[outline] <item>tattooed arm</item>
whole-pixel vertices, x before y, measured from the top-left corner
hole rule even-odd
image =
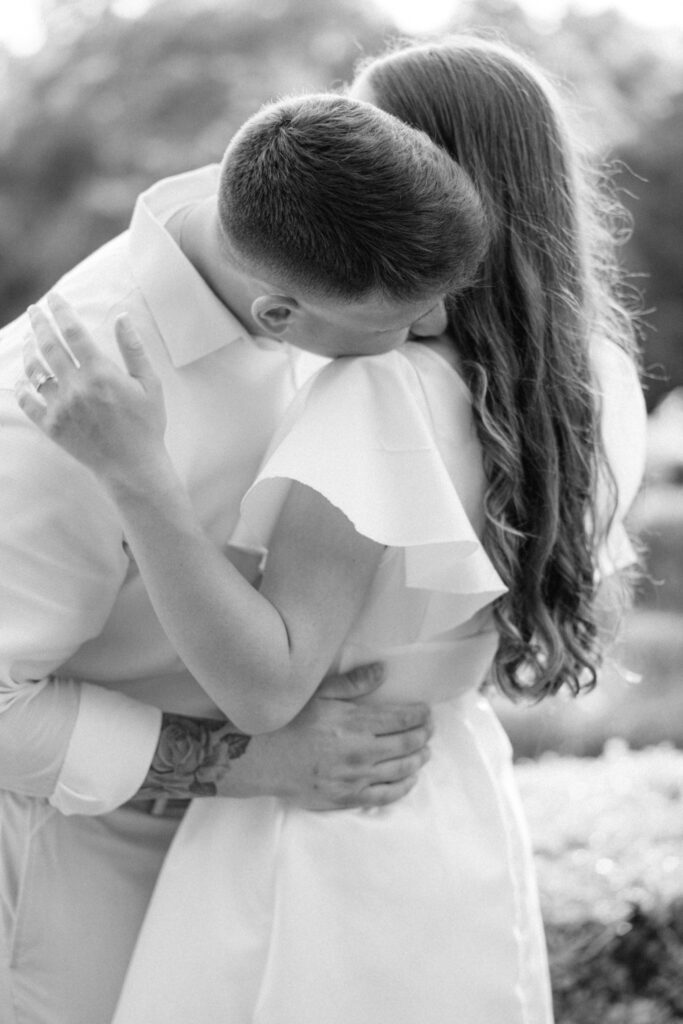
[[[230,791],[228,776],[232,762],[244,754],[252,738],[238,729],[232,722],[208,717],[196,717],[163,711],[159,740],[147,775],[135,799],[157,799],[164,796],[180,798],[214,797],[218,795],[238,795]],[[256,580],[259,575],[258,562],[254,555],[227,547],[225,554],[245,578],[257,586]],[[228,792],[220,792],[228,786]]]
[[[141,798],[153,798],[161,796],[186,797],[217,796],[225,782],[232,761],[244,754],[252,738],[242,733],[229,722],[208,718],[197,718],[164,712],[159,740],[150,768],[137,796]]]
[[[147,776],[137,795],[140,799],[222,796],[231,797],[278,796],[308,809],[323,810],[357,806],[377,806],[398,800],[415,784],[417,772],[429,756],[427,744],[430,735],[429,710],[424,704],[365,704],[355,702],[375,689],[381,684],[381,671],[375,666],[325,680],[313,698],[290,724],[276,732],[249,737],[225,721],[164,713],[159,743]]]

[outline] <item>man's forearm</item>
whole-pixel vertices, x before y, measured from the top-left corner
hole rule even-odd
[[[379,687],[382,677],[376,666],[365,666],[345,676],[328,678],[298,715],[283,729],[250,737],[227,721],[163,713],[160,736],[146,777],[137,795],[138,799],[213,797],[245,798],[274,796],[312,810],[381,806],[402,797],[415,784],[416,774],[429,756],[427,745],[431,731],[429,709],[423,704],[390,704],[375,706],[361,700]]]
[[[159,740],[150,768],[136,797],[145,798],[167,796],[192,798],[206,796],[230,795],[226,777],[230,771],[232,762],[244,754],[251,740],[250,736],[240,732],[232,723],[209,718],[195,718],[164,712]]]

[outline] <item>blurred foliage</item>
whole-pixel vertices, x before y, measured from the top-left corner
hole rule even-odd
[[[45,47],[32,58],[16,59],[5,55],[0,70],[0,110],[5,131],[0,138],[0,312],[4,323],[50,286],[56,277],[127,225],[136,194],[158,178],[220,159],[234,130],[265,101],[288,91],[325,89],[348,74],[360,52],[359,37],[373,50],[380,48],[390,26],[358,0],[258,0],[234,0],[229,5],[164,1],[136,20],[118,17],[106,0],[52,0],[47,5],[49,35]]]
[[[514,705],[506,698],[493,694],[492,703],[511,740],[515,758],[535,758],[547,751],[555,751],[567,756],[597,756],[611,737],[619,737],[637,749],[666,740],[683,750],[683,689],[681,685],[681,671],[683,664],[683,615],[678,611],[660,611],[639,607],[629,613],[624,626],[624,638],[607,660],[595,689],[575,698],[564,692],[532,706]]]
[[[659,113],[643,130],[638,139],[623,149],[624,159],[643,182],[634,189],[638,197],[629,203],[637,225],[631,244],[630,258],[634,266],[646,268],[649,276],[646,286],[647,304],[654,309],[648,318],[654,330],[648,333],[647,360],[652,366],[650,389],[654,398],[658,399],[671,387],[682,383],[680,373],[683,360],[683,89],[665,100]],[[683,435],[679,435],[679,442],[683,448]]]
[[[636,586],[637,604],[624,618],[617,644],[608,652],[596,688],[575,698],[563,693],[532,706],[515,705],[497,694],[491,695],[494,706],[509,735],[516,758],[535,757],[550,749],[566,755],[597,756],[611,737],[618,737],[636,749],[666,740],[683,750],[683,688],[680,684],[683,670],[683,488],[678,477],[661,480],[653,472],[630,513],[630,524],[639,541],[645,566]],[[665,417],[669,422],[664,428],[676,450],[678,462],[668,463],[669,453],[650,451],[650,467],[662,476],[672,465],[679,474],[683,450],[683,396],[673,391],[650,418],[655,429]],[[659,431],[652,428],[650,436],[654,439]]]
[[[602,757],[594,760],[545,756],[538,762],[517,765],[516,773],[532,836],[548,947],[557,1024],[672,1024],[683,1019],[683,852],[683,753],[662,747],[636,753],[613,741]]]
[[[157,0],[145,15],[135,19],[117,16],[115,0],[43,0],[49,31],[45,48],[30,58],[15,58],[0,49],[0,112],[4,129],[0,141],[0,319],[5,323],[52,284],[60,274],[126,225],[137,193],[156,178],[219,159],[233,131],[264,101],[290,91],[329,89],[349,79],[358,57],[379,52],[398,33],[387,17],[362,0]],[[683,40],[670,34],[643,31],[612,10],[594,17],[570,12],[555,25],[533,23],[513,0],[455,0],[451,29],[473,29],[504,38],[535,55],[551,74],[571,85],[580,130],[601,154],[621,157],[627,166],[616,180],[635,216],[635,232],[624,258],[643,289],[653,329],[646,334],[645,364],[660,366],[649,390],[652,405],[672,386],[683,382],[683,151]]]

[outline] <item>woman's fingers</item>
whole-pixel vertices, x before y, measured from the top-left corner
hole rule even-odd
[[[115,323],[115,335],[118,346],[127,369],[130,375],[145,384],[156,379],[156,373],[146,352],[141,337],[135,329],[129,316],[124,313],[119,316]]]
[[[165,413],[160,382],[153,374],[148,381],[128,374],[100,351],[76,314],[59,296],[50,295],[48,312],[35,306],[29,311],[33,335],[25,345],[24,356],[27,378],[18,385],[16,395],[19,406],[41,431],[80,462],[94,471],[105,482],[132,478],[136,472],[144,475],[143,449],[157,457],[163,449]],[[128,352],[128,366],[137,373],[147,372],[146,357]]]
[[[25,344],[23,354],[23,361],[26,378],[38,392],[43,388],[50,384],[54,384],[56,378],[51,369],[45,361],[40,355],[39,350],[34,339],[30,338]]]
[[[66,380],[69,374],[75,372],[75,363],[67,350],[57,329],[40,307],[36,306],[29,306],[28,313],[34,340],[29,339],[25,347],[24,360],[28,370],[28,364],[33,357],[42,360],[56,377]]]
[[[62,348],[70,359],[73,368],[77,368],[97,359],[99,354],[98,350],[82,322],[73,309],[58,293],[52,292],[47,295],[48,305],[63,340]],[[43,313],[44,320],[50,323]],[[60,334],[55,334],[58,339]]]
[[[45,402],[29,383],[28,379],[20,379],[15,386],[15,395],[17,403],[28,418],[36,424],[40,426],[42,423],[47,410]]]

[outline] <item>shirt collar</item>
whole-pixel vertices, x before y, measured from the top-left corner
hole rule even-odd
[[[249,335],[244,326],[216,296],[178,246],[165,227],[171,216],[183,207],[218,193],[219,165],[210,165],[199,169],[162,180],[139,196],[132,217],[129,235],[129,252],[132,270],[159,330],[174,366],[181,367]]]

